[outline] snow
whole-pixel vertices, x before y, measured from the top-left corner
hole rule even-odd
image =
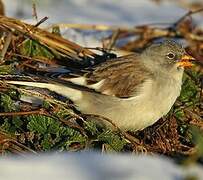
[[[131,27],[137,25],[141,25],[151,23],[168,23],[170,24],[174,22],[184,15],[188,10],[184,9],[176,4],[166,1],[160,4],[155,3],[151,0],[110,0],[112,1],[106,0],[55,0],[3,0],[5,4],[6,8],[7,16],[13,17],[17,17],[22,19],[29,23],[36,24],[36,20],[33,19],[32,14],[32,2],[36,3],[38,18],[39,20],[46,16],[50,17],[46,22],[41,25],[41,27],[55,23],[65,23],[88,24],[101,24],[110,25],[127,26]],[[83,46],[90,47],[102,47],[100,40],[102,34],[97,34],[81,35],[78,31],[72,30],[66,28],[62,30],[62,35],[66,38],[75,42]]]
[[[171,180],[186,179],[186,177],[193,176],[197,179],[201,180],[203,177],[203,171],[202,167],[195,166],[191,167],[181,167],[177,165],[169,159],[163,157],[153,156],[136,156],[124,154],[112,154],[104,155],[100,153],[86,152],[84,153],[79,153],[53,154],[42,154],[34,156],[28,155],[24,158],[16,157],[9,157],[0,159],[0,179],[9,180],[20,180],[25,179],[34,180],[38,179],[49,180],[64,180],[68,179],[75,180],[133,180],[156,180],[160,179],[165,180]]]
[[[57,0],[59,1],[51,0],[35,0],[37,7],[38,16],[41,18],[45,16],[49,16],[50,22],[59,23],[59,22],[66,23],[79,23],[102,24],[127,25],[143,24],[151,22],[174,22],[174,20],[183,15],[187,11],[174,4],[167,2],[165,2],[160,5],[153,2],[149,0],[128,0],[122,1],[114,0],[108,1],[110,0]],[[32,9],[31,0],[4,0],[5,4],[7,8],[7,16],[16,16],[16,12],[23,14],[22,18],[31,19],[32,17]]]

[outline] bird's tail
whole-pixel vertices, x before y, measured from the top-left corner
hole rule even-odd
[[[65,86],[61,84],[47,83],[36,82],[24,81],[6,81],[6,83],[10,84],[19,85],[35,87],[49,89],[47,90],[53,91],[57,93],[66,97],[67,97],[73,101],[75,101],[79,100],[82,96],[82,92],[80,90],[71,88],[72,87]]]

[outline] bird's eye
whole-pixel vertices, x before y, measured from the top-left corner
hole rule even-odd
[[[167,58],[172,59],[176,58],[175,57],[175,54],[170,52],[170,53],[167,54]]]

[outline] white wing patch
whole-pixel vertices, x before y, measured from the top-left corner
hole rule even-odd
[[[86,78],[84,77],[79,77],[75,78],[71,78],[67,80],[75,84],[85,86],[87,85],[86,80]]]
[[[105,79],[102,80],[94,84],[86,86],[93,89],[98,90],[101,88],[104,83]]]
[[[95,90],[99,90],[103,84],[105,80],[105,79],[98,82],[94,84],[88,85],[87,84],[86,78],[84,77],[76,77],[78,78],[73,78],[66,80],[68,81],[78,85],[84,86]]]

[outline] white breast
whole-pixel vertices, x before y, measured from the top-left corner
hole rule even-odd
[[[85,113],[97,114],[105,117],[111,119],[115,123],[121,128],[123,129],[140,130],[151,125],[163,116],[168,113],[177,98],[180,94],[181,87],[182,75],[179,75],[177,79],[167,77],[157,81],[148,81],[144,83],[141,91],[143,92],[139,96],[133,97],[126,99],[120,99],[115,97],[96,94],[94,96],[86,94],[84,94],[80,102],[76,103],[81,111]]]

